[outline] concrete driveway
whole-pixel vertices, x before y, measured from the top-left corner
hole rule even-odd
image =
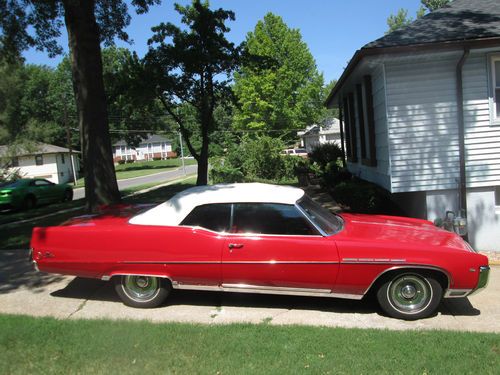
[[[210,324],[245,323],[292,324],[355,328],[373,328],[403,330],[426,329],[441,329],[463,331],[500,332],[500,266],[493,266],[489,285],[484,291],[468,298],[444,300],[435,316],[430,318],[413,322],[400,321],[383,316],[375,301],[354,301],[337,299],[258,295],[248,294],[186,291],[173,291],[166,305],[155,309],[136,309],[124,306],[117,297],[111,283],[94,280],[39,273],[33,271],[27,259],[28,255],[27,250],[16,250],[12,251],[0,250],[0,313],[48,316],[63,319],[97,319],[101,318],[118,319],[142,319],[157,322],[184,322]]]

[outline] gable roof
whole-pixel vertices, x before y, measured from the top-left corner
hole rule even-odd
[[[156,143],[160,143],[165,142],[171,144],[170,140],[162,136],[155,134],[149,134],[146,139],[141,139],[140,143],[138,144]],[[113,146],[128,146],[128,144],[125,140],[121,140],[113,144]]]
[[[440,9],[434,11],[418,19],[407,26],[394,31],[376,40],[365,45],[362,49],[371,48],[381,48],[413,45],[418,44],[473,40],[496,37],[500,37],[500,4],[498,0],[454,0],[448,5]]]
[[[500,46],[500,5],[498,0],[453,0],[449,5],[428,14],[406,26],[367,44],[355,52],[349,63],[325,102],[327,107],[335,95],[339,92],[345,81],[357,65],[364,57],[369,56],[401,52],[412,52],[437,49],[460,49],[477,45],[484,46]]]
[[[44,143],[39,143],[32,149],[25,149],[21,148],[16,151],[17,156],[22,156],[40,154],[46,154],[65,153],[69,153],[69,149],[66,148]],[[6,155],[10,146],[0,145],[0,156]],[[81,153],[76,150],[72,150],[72,153]]]

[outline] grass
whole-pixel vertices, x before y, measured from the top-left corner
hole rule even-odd
[[[158,324],[143,321],[73,320],[61,320],[20,316],[0,315],[0,374],[52,373],[100,373],[229,374],[291,374],[300,373],[323,374],[365,374],[380,373],[415,374],[496,374],[500,365],[500,336],[495,334],[436,331],[390,331],[293,326],[251,325],[220,325]]]
[[[0,226],[0,249],[28,249],[33,226],[50,226],[57,225],[73,217],[81,215],[85,213],[84,206],[84,199],[76,201],[44,206],[28,211],[21,211],[17,213],[7,214],[0,216],[0,220],[5,220],[4,216],[9,218],[9,222],[35,217],[63,209],[71,208],[80,206],[81,208],[77,210],[63,213],[44,218],[10,226]],[[129,196],[133,193],[151,187],[155,186],[162,183],[153,183],[137,186],[123,190],[122,193],[124,203],[159,203],[165,201],[178,192],[195,185],[196,179],[193,177],[181,182],[166,186],[139,195]],[[12,214],[16,218],[14,221]]]

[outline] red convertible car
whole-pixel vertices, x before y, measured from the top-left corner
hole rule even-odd
[[[297,295],[360,299],[371,292],[375,293],[381,307],[389,316],[409,320],[427,317],[435,311],[442,298],[464,297],[486,286],[489,272],[488,258],[477,253],[457,235],[436,227],[428,221],[408,218],[373,215],[343,214],[336,215],[318,205],[297,188],[253,183],[194,187],[181,192],[165,203],[151,208],[128,206],[119,210],[75,218],[59,226],[34,228],[31,245],[33,261],[40,271],[114,281],[116,291],[126,305],[137,307],[155,307],[163,302],[172,289],[183,289]]]

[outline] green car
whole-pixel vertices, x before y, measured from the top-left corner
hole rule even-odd
[[[44,179],[36,178],[34,179],[20,179],[0,186],[0,207],[17,208],[22,208],[29,209],[34,207],[38,204],[43,204],[55,202],[68,201],[72,200],[73,196],[73,192],[72,187],[66,184],[56,184]]]

